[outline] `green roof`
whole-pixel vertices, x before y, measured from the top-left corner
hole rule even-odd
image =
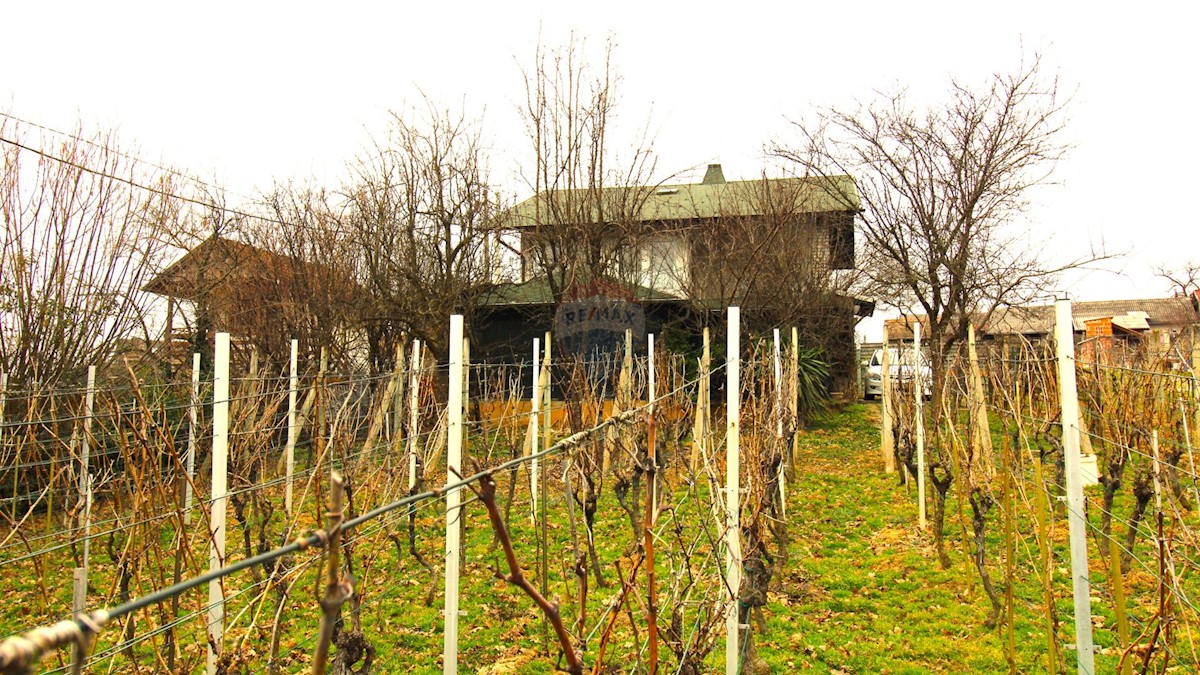
[[[541,193],[514,206],[507,214],[508,226],[517,228],[545,224],[568,222],[568,217],[554,214],[590,213],[590,218],[597,217],[596,201],[603,205],[606,221],[622,219],[618,214],[632,214],[629,219],[640,222],[678,221],[724,217],[762,216],[765,203],[800,213],[860,211],[860,201],[852,178],[845,175],[825,177],[767,179],[709,183],[605,188],[599,192],[600,199],[590,198],[587,189],[552,190]],[[789,206],[785,200],[795,200]]]
[[[495,307],[519,305],[549,305],[554,303],[549,283],[542,277],[519,283],[500,284],[494,287],[482,298],[481,305],[487,307]],[[678,296],[672,295],[663,291],[635,285],[634,294],[636,299],[643,302],[665,302],[682,300]]]

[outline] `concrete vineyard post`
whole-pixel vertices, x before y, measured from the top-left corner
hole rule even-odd
[[[225,553],[227,497],[227,468],[230,394],[230,333],[216,333],[214,354],[212,468],[210,529],[212,534],[210,549],[210,572],[219,569],[223,564]],[[207,656],[207,671],[209,675],[215,675],[218,657],[221,649],[224,624],[224,597],[221,580],[215,579],[209,583],[208,622],[211,640]]]
[[[726,583],[730,596],[726,609],[726,675],[736,675],[739,671],[739,610],[738,593],[741,581],[740,521],[740,468],[739,463],[740,435],[740,307],[729,307],[727,320],[726,407],[726,524],[725,533],[726,555]]]
[[[913,356],[910,366],[913,370],[911,379],[915,406],[915,437],[918,471],[918,477],[919,525],[923,531],[927,524],[926,501],[925,457],[924,456],[925,434],[923,413],[924,393],[924,384],[922,380],[921,337],[921,325],[918,321],[914,326]]]
[[[1056,302],[1055,340],[1057,352],[1063,444],[1065,464],[1072,577],[1078,670],[1081,675],[1095,673],[1094,662],[1090,598],[1090,584],[1087,555],[1087,524],[1084,514],[1084,498],[1080,466],[1079,411],[1071,301],[1063,299]]]
[[[540,384],[542,437],[541,450],[545,451],[551,446],[552,420],[552,405],[551,348],[551,333],[546,331],[543,342]],[[541,504],[543,524],[545,522],[546,494],[545,495],[546,486],[540,475],[541,466],[539,461],[539,500]]]
[[[538,440],[540,427],[539,422],[539,412],[541,399],[540,378],[540,338],[534,338],[533,349],[532,388],[530,421],[529,426],[529,451],[532,456],[537,453],[539,446]],[[530,519],[531,524],[536,524],[538,509],[538,461],[535,456],[530,462],[530,471],[531,506]]]
[[[389,442],[389,447],[386,464],[389,468],[389,473],[399,454],[403,437],[402,431],[404,422],[406,385],[409,377],[405,360],[404,338],[402,337],[395,349],[397,379],[392,408]]]
[[[298,372],[298,340],[292,339],[290,345],[288,411],[288,429],[285,464],[285,511],[287,515],[291,516],[293,512],[293,489],[295,457],[295,449],[298,429],[297,422]]]
[[[416,484],[417,466],[417,444],[419,433],[419,405],[420,373],[422,360],[421,341],[413,339],[412,354],[410,369],[410,381],[409,386],[410,396],[409,415],[407,436],[408,472],[408,486],[410,493]]]
[[[458,519],[462,517],[460,507],[462,487],[446,491],[445,587],[443,675],[455,675],[458,669],[459,561],[460,533]],[[463,319],[462,315],[452,315],[450,320],[447,449],[447,485],[458,481],[461,474],[461,462],[463,431],[464,356]]]
[[[186,462],[187,480],[185,484],[184,507],[184,523],[190,523],[190,518],[194,497],[195,465],[197,452],[200,396],[200,384],[201,356],[198,352],[192,354],[191,388],[190,392],[188,416],[189,429]]]
[[[895,469],[895,455],[892,414],[892,398],[888,331],[885,324],[883,331],[883,345],[881,357],[881,449],[886,473],[893,473]]]
[[[94,414],[96,366],[90,365],[88,369],[85,399],[84,424],[80,447],[80,471],[78,484],[79,500],[83,507],[79,517],[78,525],[83,543],[82,547],[81,566],[73,570],[73,589],[72,598],[73,612],[77,617],[86,610],[87,585],[89,562],[90,536],[90,523],[92,500],[92,479],[90,469],[91,428]]]

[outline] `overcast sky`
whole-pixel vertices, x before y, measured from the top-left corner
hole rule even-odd
[[[1195,216],[1184,201],[1197,181],[1194,157],[1200,156],[1194,70],[1200,61],[1195,33],[1199,11],[1192,3],[1121,5],[1123,11],[1104,11],[1097,3],[641,2],[506,2],[485,3],[14,2],[0,12],[0,110],[54,128],[116,128],[124,143],[148,159],[171,164],[242,195],[287,179],[337,181],[346,162],[383,130],[386,111],[409,108],[426,95],[442,106],[480,116],[492,146],[494,175],[522,197],[516,172],[525,146],[516,109],[524,94],[521,72],[538,43],[561,45],[574,31],[597,56],[610,35],[620,76],[619,121],[627,132],[648,124],[654,136],[660,173],[687,173],[710,162],[722,162],[727,179],[756,177],[768,164],[763,144],[794,139],[787,120],[804,117],[820,106],[848,107],[903,84],[921,101],[942,99],[952,76],[970,84],[1013,69],[1037,52],[1072,97],[1067,135],[1074,148],[1055,173],[1058,184],[1039,191],[1031,218],[1034,239],[1053,238],[1048,255],[1082,255],[1095,243],[1128,255],[1101,271],[1064,280],[1065,289],[1076,299],[1147,297],[1167,292],[1152,269],[1200,259]]]

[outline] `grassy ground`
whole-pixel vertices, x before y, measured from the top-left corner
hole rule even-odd
[[[769,629],[762,639],[762,655],[777,671],[869,673],[998,672],[1008,670],[1000,632],[982,628],[988,607],[980,589],[968,594],[968,569],[960,557],[952,569],[941,571],[929,537],[917,529],[915,500],[893,475],[883,475],[878,453],[877,406],[855,406],[801,437],[802,457],[792,491],[792,566],[767,612]],[[1032,615],[1023,610],[1018,618],[1018,671],[1033,672],[1039,670],[1042,642],[1030,638],[1041,630],[1031,624]]]
[[[955,502],[948,506],[947,528],[953,567],[941,570],[929,536],[917,529],[914,491],[878,469],[878,405],[851,405],[800,436],[801,457],[789,486],[790,562],[770,594],[764,616],[767,628],[754,636],[760,656],[773,672],[860,673],[1008,672],[1004,628],[984,629],[988,603],[963,553]],[[441,672],[441,578],[431,605],[424,602],[431,579],[406,548],[397,551],[387,531],[405,532],[402,517],[385,528],[363,526],[355,551],[356,590],[364,598],[360,614],[363,631],[377,651],[372,673]],[[479,503],[466,506],[466,539],[462,578],[461,671],[491,675],[555,672],[541,617],[527,597],[492,573],[499,556],[490,550],[493,537]],[[1046,672],[1046,630],[1040,588],[1031,562],[1037,546],[1028,535],[1021,541],[1015,588],[1015,671]],[[616,562],[627,571],[633,554],[629,524],[607,485],[598,513],[596,542],[609,586],[591,589],[589,626],[602,626],[604,608],[616,593]],[[286,673],[306,669],[312,651],[317,620],[318,556],[296,556],[314,563],[301,571],[283,614]],[[262,672],[273,603],[255,603],[247,593],[230,602],[226,644],[245,659],[235,672]],[[576,616],[570,572],[570,528],[560,483],[552,482],[548,554],[550,595],[561,598],[568,621]],[[696,573],[707,592],[719,592],[720,564],[702,535],[708,512],[707,491],[701,484],[689,492],[676,491],[680,539],[698,538]],[[518,556],[531,577],[538,563],[537,534],[530,525],[528,500],[519,489],[510,520]],[[440,568],[444,547],[442,515],[433,502],[417,511],[418,547],[427,560]],[[1055,581],[1062,642],[1071,642],[1070,590],[1064,554],[1066,528],[1061,517],[1052,538],[1058,553]],[[637,669],[643,632],[636,636],[622,617],[605,660],[608,673]],[[11,630],[26,626],[34,599],[41,594],[28,581],[13,581],[3,624]],[[1104,576],[1093,562],[1097,642],[1111,647],[1113,619]],[[112,661],[112,672],[159,672],[150,653],[162,643],[151,639]],[[1155,589],[1152,577],[1135,572],[1128,575],[1132,614],[1149,617]],[[988,526],[993,579],[1002,587],[999,508]],[[180,638],[197,671],[202,664],[203,643],[192,635]],[[723,641],[718,638],[706,663],[707,672],[723,672]],[[673,582],[665,544],[657,567],[663,589]],[[1111,649],[1097,659],[1099,672],[1112,672],[1116,661]],[[69,607],[69,585],[51,584],[50,592]],[[201,607],[204,593],[196,592],[184,602],[184,610]],[[247,578],[230,578],[227,593],[251,583]],[[594,636],[583,660],[591,667],[597,640]],[[101,637],[110,648],[119,630],[113,627]],[[109,583],[100,567],[92,586]],[[1065,652],[1066,669],[1074,671],[1073,652]],[[561,467],[551,463],[545,474],[561,476]],[[1019,527],[1030,531],[1026,510]]]

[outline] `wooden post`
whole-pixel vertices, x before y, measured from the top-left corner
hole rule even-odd
[[[286,483],[285,488],[285,511],[287,515],[291,516],[293,512],[293,489],[295,454],[298,433],[297,418],[298,380],[298,340],[293,339],[290,344],[288,412],[288,432],[286,449],[285,470]]]
[[[92,425],[94,417],[96,366],[90,365],[87,372],[87,388],[85,396],[84,427],[81,442],[80,474],[78,484],[79,492],[81,501],[85,500],[89,484],[90,468],[90,449],[92,433]]]
[[[190,523],[190,517],[194,496],[195,466],[197,451],[200,397],[200,379],[201,353],[193,353],[191,377],[191,385],[188,414],[189,428],[186,462],[187,480],[185,484],[184,507],[184,523]]]
[[[469,338],[464,337],[462,347],[463,353],[462,364],[463,374],[463,391],[462,395],[464,412],[464,423],[462,427],[462,434],[461,447],[465,449],[469,448],[469,440],[467,423],[469,423],[470,395],[470,369],[471,365],[470,346]]]
[[[210,525],[212,536],[210,551],[210,571],[215,571],[223,565],[225,554],[227,495],[227,468],[230,394],[230,334],[222,332],[216,334],[214,356],[213,419],[211,508]],[[207,670],[209,675],[215,675],[218,657],[221,653],[224,622],[224,594],[220,578],[209,582],[208,621],[210,636],[210,644],[207,657]]]
[[[1130,632],[1127,608],[1126,595],[1120,561],[1121,557],[1121,546],[1116,537],[1108,536],[1109,569],[1114,603],[1114,611],[1117,620],[1119,648],[1123,650],[1130,646]],[[1132,675],[1132,658],[1124,658],[1121,664],[1121,675]]]
[[[8,374],[5,372],[0,372],[0,461],[6,460],[5,447],[5,412],[8,382]],[[14,482],[14,488],[12,492],[14,499],[11,506],[12,521],[16,522],[17,518],[16,514],[17,504],[15,498],[17,494],[17,490]],[[14,456],[11,471],[15,481],[18,474],[16,467],[19,463]]]
[[[1070,300],[1065,299],[1056,301],[1056,316],[1055,335],[1057,351],[1062,430],[1067,490],[1068,516],[1078,667],[1080,675],[1095,673],[1094,662],[1090,598],[1090,584],[1087,555],[1087,523],[1084,516],[1084,496],[1080,473],[1079,411],[1076,376],[1074,333]]]
[[[551,347],[551,334],[548,330],[544,335],[540,383],[542,401],[542,434],[541,451],[548,450],[551,444],[552,407]],[[545,596],[548,592],[548,500],[548,482],[539,476],[538,486],[539,522],[540,536],[539,540],[540,556],[540,565],[539,572],[541,593]],[[545,630],[545,623],[543,619],[543,630]]]
[[[926,527],[927,516],[926,511],[926,491],[924,447],[925,435],[923,412],[924,394],[922,378],[921,357],[921,325],[919,321],[914,324],[913,331],[914,335],[913,358],[910,365],[913,369],[911,380],[915,405],[915,436],[918,470],[919,525],[923,531]]]
[[[1200,435],[1200,327],[1193,326],[1192,331],[1192,350],[1191,355],[1192,389],[1194,410],[1193,411],[1193,423],[1192,428]],[[2,417],[2,406],[0,406],[0,417]],[[1198,502],[1198,508],[1200,508],[1200,502]]]
[[[248,387],[249,393],[238,398],[244,398],[242,404],[250,409],[249,414],[243,415],[243,433],[248,434],[254,429],[257,419],[260,400],[261,381],[259,375],[259,354],[257,349],[252,349],[248,375]]]
[[[1014,582],[1017,555],[1016,548],[1016,517],[1014,504],[1015,478],[1012,448],[1008,439],[1004,438],[1002,442],[1003,494],[1005,545],[1005,636],[1007,657],[1011,673],[1016,673],[1015,605]]]
[[[795,430],[799,429],[798,409],[799,399],[799,365],[798,354],[799,350],[798,329],[794,325],[791,329],[791,349],[789,384],[789,400],[790,412]],[[791,447],[791,457],[792,467],[798,461],[799,447],[799,433],[793,433]]]
[[[407,378],[403,337],[396,347],[395,352],[396,370],[398,377],[393,399],[389,441],[393,444],[388,456],[388,467],[392,466],[393,459],[399,447],[399,440],[402,436],[402,431],[404,416],[405,385]]]
[[[410,380],[409,387],[410,399],[407,437],[408,443],[408,486],[410,493],[416,485],[417,465],[417,445],[419,434],[419,405],[420,373],[422,361],[421,341],[414,339],[412,346],[412,356],[410,364]]]
[[[624,354],[618,380],[611,413],[615,415],[633,407],[632,384],[632,330],[626,328],[625,337]],[[623,439],[627,438],[627,433],[624,429],[610,428],[608,434],[609,442],[605,443],[602,458],[602,475],[608,475],[611,466],[612,456],[611,448],[619,444],[624,444]]]
[[[727,419],[726,452],[726,526],[725,530],[726,556],[726,585],[730,596],[726,610],[726,675],[736,675],[739,671],[740,654],[739,594],[741,579],[740,520],[740,468],[739,464],[740,436],[740,308],[731,306],[728,310],[726,406]]]
[[[73,594],[72,599],[73,613],[78,619],[86,610],[90,547],[90,519],[93,501],[93,493],[94,481],[89,474],[86,484],[85,493],[83,499],[83,511],[81,515],[82,552],[81,559],[82,566],[73,570]]]
[[[446,529],[445,549],[446,563],[445,582],[443,675],[456,675],[458,668],[459,565],[460,529],[457,520],[462,517],[460,507],[462,487],[446,491]],[[457,482],[460,478],[463,431],[464,340],[463,335],[463,316],[453,314],[450,319],[448,408],[447,445],[447,485]]]
[[[773,331],[773,371],[775,383],[775,397],[774,412],[776,420],[776,436],[781,455],[777,478],[779,487],[780,511],[781,515],[786,517],[787,490],[786,485],[786,461],[787,453],[783,447],[783,378],[780,330],[776,327]]]
[[[654,352],[654,334],[648,334],[648,380],[647,457],[650,489],[644,515],[643,534],[643,549],[646,567],[647,599],[646,609],[647,623],[647,674],[658,675],[658,613],[655,568],[654,531],[658,509],[658,469],[656,446],[655,403],[656,399],[656,376]]]
[[[698,473],[701,452],[707,462],[709,433],[711,428],[710,385],[711,364],[710,331],[706,326],[703,330],[703,348],[699,366],[699,374],[697,398],[697,405],[693,430],[693,443],[691,457],[691,469],[694,474]]]
[[[328,369],[328,351],[326,347],[322,347],[320,353],[319,369],[314,387],[315,391],[314,402],[316,417],[316,430],[317,441],[314,445],[314,452],[317,462],[326,461],[329,467],[331,479],[333,475],[336,457],[336,447],[329,442],[333,439],[326,435],[330,428],[327,424],[327,411],[330,403],[326,385],[326,376]],[[333,446],[328,458],[325,455],[326,446]]]
[[[86,605],[90,544],[90,521],[93,483],[90,468],[91,431],[94,414],[96,366],[92,365],[88,368],[82,438],[80,444],[80,473],[78,483],[79,499],[83,507],[79,515],[78,526],[82,536],[82,551],[81,566],[73,570],[73,612],[77,617],[85,611]]]
[[[1161,470],[1159,439],[1159,434],[1157,429],[1151,430],[1151,445],[1152,467],[1153,484],[1156,504],[1156,512],[1162,513],[1162,493]]]
[[[5,372],[0,372],[0,458],[3,452],[5,437],[5,412],[8,382],[8,374]],[[13,496],[17,495],[14,491]]]
[[[881,449],[886,473],[892,473],[896,470],[895,461],[895,451],[892,412],[892,396],[889,339],[886,322],[883,329],[883,344],[881,358]]]
[[[346,591],[342,583],[340,558],[345,491],[344,481],[339,472],[331,470],[329,500],[326,513],[326,527],[327,543],[325,547],[325,564],[326,588],[324,597],[320,601],[322,615],[318,631],[318,639],[311,670],[312,675],[325,675],[327,666],[329,650],[335,629],[341,614],[341,605],[348,596],[342,597]]]
[[[968,325],[968,356],[970,375],[970,410],[973,433],[971,440],[973,446],[972,459],[972,470],[976,476],[984,477],[989,484],[994,475],[993,448],[982,376],[977,353],[975,329],[973,325]]]
[[[647,334],[648,363],[648,396],[647,400],[649,419],[653,420],[655,410],[656,392],[656,368],[654,342],[654,334]],[[657,467],[657,453],[653,443],[648,446],[647,460],[651,463],[650,484],[652,512],[657,513],[659,501],[659,493]]]
[[[1189,464],[1189,470],[1193,477],[1191,481],[1195,504],[1200,507],[1200,487],[1197,487],[1195,478],[1196,474],[1196,466],[1194,458],[1194,448],[1191,437],[1191,426],[1188,420],[1188,412],[1182,395],[1179,400],[1179,404],[1184,435],[1184,443],[1188,458]]]

